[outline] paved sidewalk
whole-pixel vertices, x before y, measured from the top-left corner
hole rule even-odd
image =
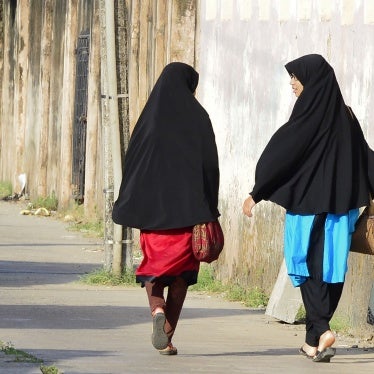
[[[139,287],[128,288],[118,287],[96,287],[84,285],[78,282],[80,275],[102,266],[103,255],[101,243],[66,229],[67,225],[52,218],[19,215],[20,210],[25,206],[20,203],[0,201],[0,341],[11,342],[15,348],[29,353],[43,360],[45,366],[54,365],[66,374],[182,373],[301,373],[356,373],[374,373],[374,348],[350,348],[356,342],[337,339],[337,354],[329,364],[315,363],[298,355],[297,349],[303,341],[304,327],[284,324],[264,315],[264,311],[245,308],[241,304],[228,302],[220,298],[192,292],[188,294],[174,341],[180,353],[176,356],[161,356],[150,344],[151,325],[145,291]],[[11,361],[12,357],[0,352],[0,374],[28,374],[41,373],[39,364],[17,363]]]

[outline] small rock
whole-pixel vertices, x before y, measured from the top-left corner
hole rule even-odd
[[[72,222],[74,221],[74,217],[71,215],[65,215],[64,220],[66,222]]]

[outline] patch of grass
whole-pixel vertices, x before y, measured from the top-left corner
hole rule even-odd
[[[215,278],[214,273],[211,266],[203,264],[200,267],[197,284],[193,285],[189,289],[193,291],[207,292],[210,293],[220,293],[224,292],[225,288],[221,281]]]
[[[36,363],[41,363],[44,361],[36,357],[28,353],[14,348],[14,346],[10,343],[5,343],[1,342],[1,350],[7,355],[12,355],[14,356],[14,360],[15,362]]]
[[[70,204],[67,208],[59,210],[57,213],[57,217],[61,219],[63,219],[67,216],[69,220],[73,221],[78,222],[82,220],[84,216],[84,205],[80,204],[74,202],[74,203]]]
[[[305,306],[301,305],[296,315],[295,320],[296,322],[301,323],[305,323],[306,316],[306,312],[304,307]]]
[[[215,278],[213,268],[209,265],[202,264],[200,268],[198,279],[198,283],[188,288],[192,291],[204,292],[214,294],[221,294],[228,300],[241,302],[248,307],[266,307],[269,298],[258,288],[247,289],[238,285],[226,285]],[[126,270],[120,277],[112,274],[104,269],[99,269],[91,273],[84,275],[80,279],[83,283],[93,285],[121,286],[136,286],[135,274],[133,270],[131,269]]]
[[[4,197],[11,196],[13,192],[13,190],[11,182],[7,181],[4,181],[0,182],[0,199],[3,199]]]
[[[81,277],[80,279],[83,283],[91,285],[97,285],[118,286],[122,285],[125,286],[136,286],[136,280],[134,271],[130,269],[123,272],[122,276],[117,276],[109,272],[104,269],[100,269],[88,274]]]
[[[250,307],[264,308],[268,305],[269,298],[265,293],[264,291],[257,287],[255,287],[250,289],[245,289],[243,293],[243,299],[237,301],[241,301],[245,304],[243,305]]]
[[[86,235],[93,237],[97,237],[104,238],[104,224],[103,220],[96,217],[86,217],[84,211],[84,205],[75,203],[67,209],[59,211],[57,214],[58,218],[70,223],[69,230],[82,232]]]
[[[32,200],[29,204],[29,206],[33,208],[33,209],[44,208],[50,211],[56,211],[58,207],[58,200],[54,193],[50,194],[52,195],[46,197],[42,197],[40,196]]]
[[[349,333],[350,328],[350,324],[348,319],[338,315],[334,315],[336,316],[333,316],[330,322],[330,326],[331,330],[337,333],[343,334],[344,335]],[[302,305],[299,309],[299,310],[294,320],[298,323],[304,323],[305,325],[306,318],[306,314],[305,307]]]
[[[28,353],[21,350],[16,349],[11,342],[3,343],[5,342],[0,341],[0,345],[1,351],[7,355],[11,355],[15,356],[14,358],[14,362],[29,363],[34,363],[41,364],[40,369],[43,374],[62,374],[64,373],[54,366],[43,366],[43,360],[36,357]]]
[[[267,304],[269,299],[263,291],[257,288],[248,289],[238,284],[224,284],[215,278],[213,267],[209,265],[201,264],[200,270],[197,284],[190,287],[191,291],[199,291],[223,294],[226,299],[230,301],[236,301],[241,302],[248,307],[265,307]]]
[[[350,324],[348,319],[338,315],[334,315],[331,320],[330,323],[331,330],[341,334],[348,334],[350,329]]]
[[[41,365],[40,369],[43,374],[63,374],[59,369],[54,366],[45,366]]]
[[[87,234],[91,236],[99,237],[103,237],[104,235],[104,224],[102,220],[86,220],[88,221],[75,222],[70,225],[70,229],[74,231],[78,231]]]

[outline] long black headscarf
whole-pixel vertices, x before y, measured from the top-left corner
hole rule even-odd
[[[256,167],[255,185],[251,194],[255,201],[270,200],[297,214],[316,214],[324,212],[339,214],[347,213],[351,209],[361,207],[369,202],[369,193],[374,193],[374,164],[373,151],[368,147],[357,119],[345,104],[333,69],[321,55],[311,54],[287,63],[285,67],[289,74],[294,74],[304,87],[302,92],[295,104],[289,120],[273,135],[261,156]]]
[[[125,159],[123,178],[118,198],[114,205],[112,216],[115,223],[130,227],[153,230],[188,227],[203,222],[215,220],[219,215],[218,208],[219,171],[217,150],[214,133],[208,114],[195,98],[194,93],[198,83],[198,73],[189,65],[173,61],[165,67],[156,83],[132,133]]]

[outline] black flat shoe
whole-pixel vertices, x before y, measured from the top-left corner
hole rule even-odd
[[[330,360],[335,354],[337,349],[329,347],[324,350],[320,352],[321,351],[317,351],[317,354],[312,358],[313,362],[326,362],[326,363],[330,362]]]

